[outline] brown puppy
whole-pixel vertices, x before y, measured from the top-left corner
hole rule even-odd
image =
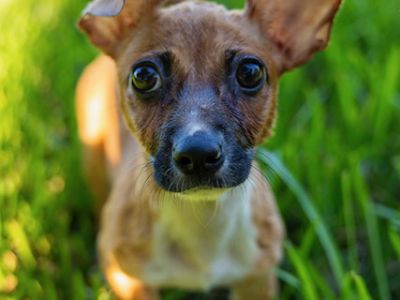
[[[98,198],[105,200],[98,242],[102,266],[115,293],[122,299],[158,299],[157,289],[171,287],[200,290],[222,286],[231,288],[234,300],[270,300],[277,290],[272,269],[280,262],[283,234],[283,227],[268,185],[253,161],[255,147],[271,134],[275,120],[278,79],[284,72],[308,61],[313,53],[326,47],[334,17],[341,0],[248,0],[245,11],[229,11],[219,5],[198,1],[124,0],[94,0],[88,7],[79,24],[93,43],[105,53],[87,68],[78,85],[77,96],[78,117],[81,139],[85,146],[85,161],[88,178]]]

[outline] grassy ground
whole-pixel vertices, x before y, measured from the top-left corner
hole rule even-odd
[[[279,120],[275,136],[259,151],[259,157],[272,183],[287,226],[286,258],[278,273],[283,288],[280,299],[331,300],[400,299],[400,34],[400,5],[398,0],[376,1],[348,0],[338,17],[329,49],[303,68],[285,76],[281,87]],[[111,299],[97,266],[94,246],[96,227],[92,214],[91,201],[80,172],[79,144],[77,138],[73,102],[74,87],[82,68],[97,54],[73,26],[85,1],[67,1],[1,0],[0,5],[0,299]],[[179,293],[166,296],[170,300],[182,299]],[[233,7],[242,1],[226,1]]]

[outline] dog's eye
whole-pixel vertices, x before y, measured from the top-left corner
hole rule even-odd
[[[154,92],[162,86],[162,82],[160,74],[155,65],[151,63],[146,63],[135,67],[132,72],[131,80],[133,88],[140,93],[146,94]]]
[[[262,63],[255,59],[244,59],[238,66],[236,76],[237,81],[243,90],[248,93],[255,93],[259,91],[267,80],[267,76],[265,68]]]

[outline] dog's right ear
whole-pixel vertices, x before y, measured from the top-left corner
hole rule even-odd
[[[78,24],[81,30],[85,32],[93,44],[107,54],[111,56],[115,56],[118,50],[119,43],[125,38],[128,31],[135,28],[143,18],[147,18],[152,16],[156,8],[162,1],[158,0],[92,0],[84,10],[83,15]]]

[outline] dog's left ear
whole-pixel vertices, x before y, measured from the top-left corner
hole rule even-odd
[[[326,47],[328,42],[334,17],[339,8],[341,0],[247,0],[247,7],[245,11],[245,15],[250,21],[258,23],[263,34],[271,45],[272,51],[272,55],[277,67],[277,71],[281,74],[288,70],[303,64],[307,62],[315,52],[322,50]]]
[[[162,3],[162,0],[92,0],[84,10],[83,15],[78,24],[81,29],[87,34],[92,43],[105,53],[111,56],[115,56],[121,43],[129,32],[135,29],[143,19],[151,18],[158,5]]]

